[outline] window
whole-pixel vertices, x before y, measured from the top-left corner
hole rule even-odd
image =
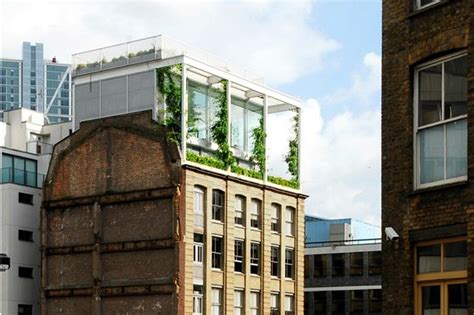
[[[416,147],[416,185],[420,188],[467,179],[467,68],[467,56],[463,56],[447,59],[418,68],[415,72],[415,114],[416,133],[415,137]]]
[[[27,267],[19,267],[18,272],[18,276],[22,278],[28,278],[32,279],[33,277],[33,268]]]
[[[260,270],[259,266],[260,258],[260,244],[258,243],[251,243],[251,248],[250,255],[251,253],[250,262],[250,270],[251,274],[259,275]]]
[[[280,253],[279,255],[280,249],[280,248],[276,246],[272,246],[271,249],[271,276],[278,277],[279,277],[280,272],[279,271],[279,260]]]
[[[201,187],[195,185],[194,190],[194,216],[195,220],[194,221],[196,226],[203,227],[204,225],[204,221],[205,199],[205,189]]]
[[[243,273],[244,271],[244,241],[242,240],[235,240],[234,251],[234,268],[235,272],[239,272]]]
[[[254,140],[252,136],[252,130],[260,126],[260,120],[262,117],[262,106],[233,97],[232,96],[231,105],[231,145],[235,148],[247,152],[252,152],[254,144]]]
[[[188,100],[189,107],[188,116],[188,120],[192,125],[189,131],[190,136],[198,139],[207,141],[208,143],[212,141],[211,128],[215,120],[218,108],[217,106],[218,102],[218,93],[213,88],[193,82],[189,82],[188,89],[189,87]]]
[[[314,292],[314,306],[315,314],[317,314],[326,315],[328,310],[327,303],[327,292]]]
[[[364,253],[360,252],[355,252],[350,254],[350,264],[351,262],[350,269],[350,275],[353,276],[362,276],[363,274],[363,259]]]
[[[259,309],[260,301],[260,296],[259,292],[251,292],[250,295],[250,314],[253,315],[260,315],[260,307]]]
[[[314,277],[317,278],[323,278],[328,276],[328,255],[314,255]]]
[[[370,290],[368,291],[369,299],[369,314],[381,314],[382,310],[382,290],[380,289],[376,289],[374,290]]]
[[[260,227],[260,221],[261,205],[261,201],[257,199],[252,199],[251,202],[251,211],[250,216],[251,214],[250,221],[251,227],[259,229]]]
[[[243,196],[237,195],[235,198],[235,224],[243,226],[245,226],[245,216],[246,198]]]
[[[21,230],[22,229],[18,230],[18,239],[21,241],[33,242],[33,231]]]
[[[219,190],[214,189],[213,191],[212,198],[212,219],[215,220],[223,222],[224,216],[223,214],[224,210],[224,192]]]
[[[332,254],[332,277],[343,277],[345,274],[345,261],[344,254]]]
[[[222,237],[212,236],[212,268],[221,269],[223,264],[222,260],[223,246],[223,239]]]
[[[203,287],[201,286],[196,286],[195,284],[194,288],[193,297],[193,315],[201,315],[204,313],[203,298]]]
[[[32,194],[22,193],[20,192],[18,196],[18,202],[21,203],[31,205],[33,205],[33,196]]]
[[[32,315],[33,313],[33,307],[32,305],[20,304],[18,306],[18,315]]]
[[[271,206],[271,230],[274,232],[280,232],[280,221],[281,207],[279,204],[273,203]]]
[[[222,313],[222,289],[220,288],[212,288],[211,295],[211,314],[214,315],[221,315]]]
[[[2,183],[12,183],[32,187],[38,187],[40,183],[38,181],[37,166],[37,162],[33,160],[23,158],[16,156],[6,154],[2,154]]]
[[[285,298],[285,315],[294,315],[294,296],[290,295],[286,295]]]
[[[362,290],[353,290],[355,291],[350,291],[351,298],[350,303],[350,314],[353,315],[363,315],[364,313],[364,291]]]
[[[288,278],[293,279],[294,277],[294,249],[288,249],[287,247],[286,251],[285,260],[285,277]]]
[[[467,243],[465,239],[457,238],[419,243],[415,250],[416,260],[416,273],[415,277],[416,285],[415,300],[416,314],[467,314],[468,310],[467,297],[468,297],[467,286]]]
[[[290,207],[287,207],[286,210],[286,220],[285,224],[286,228],[286,235],[293,236],[294,234],[294,214],[295,212],[294,208]]]
[[[194,249],[193,260],[194,264],[197,264],[202,265],[203,261],[203,246],[204,248],[203,239],[203,235],[201,234],[194,234]]]
[[[345,315],[345,291],[332,291],[332,314],[336,315]]]
[[[244,291],[242,290],[235,290],[234,293],[234,315],[243,315],[244,313],[244,300],[245,302],[244,295]]]
[[[381,275],[382,273],[382,252],[380,251],[373,251],[368,253],[369,263],[369,275]]]
[[[279,293],[271,293],[270,306],[270,315],[278,315],[280,314],[279,309]]]
[[[442,0],[415,0],[415,9],[422,9],[428,7],[432,5],[440,2]]]

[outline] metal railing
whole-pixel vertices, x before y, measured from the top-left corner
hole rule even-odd
[[[48,154],[52,154],[53,149],[53,145],[42,141],[37,140],[35,141],[31,141],[27,142],[27,152],[41,155]]]
[[[30,187],[35,188],[42,188],[45,175],[35,172],[31,172],[24,170],[20,169],[8,168],[1,168],[1,184],[11,183]]]
[[[211,54],[203,50],[195,48],[172,38],[161,35],[146,38],[78,53],[73,55],[73,75],[78,75],[121,66],[143,62],[156,59],[162,59],[185,55],[214,67],[221,69],[248,80],[263,84],[263,77],[237,66],[231,64],[225,60]]]
[[[329,247],[346,246],[363,245],[380,244],[381,242],[381,238],[373,238],[369,239],[359,239],[351,240],[329,241],[307,242],[305,242],[305,248],[318,247]]]

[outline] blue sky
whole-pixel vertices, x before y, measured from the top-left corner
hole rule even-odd
[[[265,76],[268,85],[301,98],[303,105],[303,180],[303,191],[311,196],[306,203],[306,213],[329,217],[352,217],[380,225],[380,66],[381,44],[381,0],[361,1],[311,1],[303,0],[274,2],[269,0],[247,1],[188,1],[76,0],[72,1],[24,0],[1,0],[0,5],[0,53],[3,57],[20,58],[21,41],[44,42],[46,58],[56,56],[60,62],[70,62],[72,53],[159,34],[166,34],[250,69]],[[271,149],[281,155],[286,149],[278,137],[280,128],[276,124],[269,132],[269,138],[278,139],[270,143]],[[285,173],[285,166],[279,162],[270,160],[271,167]]]

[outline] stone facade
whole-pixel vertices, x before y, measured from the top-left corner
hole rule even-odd
[[[418,314],[422,311],[415,298],[416,254],[416,244],[425,241],[433,241],[455,237],[466,237],[468,262],[467,275],[469,306],[468,314],[474,313],[474,288],[473,284],[474,250],[474,221],[472,217],[474,210],[471,200],[474,195],[474,187],[469,179],[474,169],[474,90],[474,2],[467,0],[443,0],[418,10],[413,1],[383,0],[382,112],[382,219],[383,227],[393,227],[400,236],[399,240],[384,240],[382,245],[383,255],[383,314]],[[448,184],[433,185],[429,188],[420,188],[416,181],[416,145],[414,117],[416,117],[415,104],[415,74],[418,66],[427,62],[462,52],[467,52],[467,179]]]
[[[167,141],[165,132],[150,119],[151,111],[142,112],[84,122],[76,133],[56,145],[47,178],[42,213],[42,314],[131,314],[193,314],[194,287],[196,282],[193,254],[195,233],[202,234],[204,239],[203,287],[204,313],[212,313],[211,288],[220,288],[223,294],[221,310],[222,314],[232,313],[234,308],[234,288],[243,289],[245,293],[245,314],[250,312],[249,293],[258,291],[260,295],[259,309],[262,314],[270,313],[270,293],[280,293],[280,313],[284,310],[284,297],[289,294],[295,299],[294,313],[303,314],[304,222],[304,195],[292,190],[280,188],[192,163],[181,165],[177,147]],[[282,259],[286,248],[295,249],[294,279],[270,277],[270,245],[280,245]],[[285,207],[295,209],[293,236],[270,232],[270,206],[276,202]],[[225,200],[223,222],[216,222],[210,218],[213,188],[224,192]],[[213,236],[222,236],[224,245],[222,271],[211,268],[211,244]],[[196,185],[206,189],[203,226],[196,226],[194,191]],[[234,238],[245,240],[245,269],[243,273],[234,273]],[[243,228],[234,224],[234,199],[236,194],[245,196],[248,204]],[[260,275],[250,275],[250,241],[261,243]],[[262,201],[261,229],[250,228],[250,202],[253,197]],[[281,258],[280,267],[283,276],[285,264]]]

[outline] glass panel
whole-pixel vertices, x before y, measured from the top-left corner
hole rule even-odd
[[[382,255],[381,251],[371,251],[373,252],[369,252],[368,256],[369,260],[369,275],[381,275],[382,271]]]
[[[28,186],[35,187],[37,186],[36,179],[37,181],[36,170],[36,162],[34,161],[29,160],[25,160],[26,176],[26,185]]]
[[[444,179],[444,126],[437,126],[437,127],[426,129],[420,131],[420,181],[422,184]]]
[[[240,101],[234,99],[232,100],[231,111],[231,146],[244,151],[244,103]]]
[[[422,287],[422,314],[425,315],[439,315],[440,313],[440,299],[441,301],[440,292],[440,286],[429,286],[425,287]]]
[[[467,56],[448,61],[444,64],[445,96],[445,119],[447,119],[466,114],[467,106],[467,72],[468,68],[467,63]]]
[[[333,291],[332,294],[332,314],[336,315],[337,314],[341,314],[341,315],[345,314],[345,291]]]
[[[13,158],[10,156],[6,155],[2,155],[2,183],[5,183],[12,182],[13,178],[12,177]]]
[[[437,272],[441,272],[440,264],[441,244],[434,244],[436,245],[421,246],[417,248],[417,269],[419,274],[424,273]]]
[[[314,306],[315,314],[322,314],[326,315],[327,313],[327,296],[326,292],[315,292],[314,295]]]
[[[24,159],[14,157],[14,172],[13,170],[14,183],[24,185],[25,183],[25,163]]]
[[[362,290],[353,290],[355,291],[351,291],[351,299],[350,314],[363,314],[364,312],[364,291]]]
[[[333,254],[332,257],[332,276],[335,277],[342,277],[344,276],[345,266],[344,254]]]
[[[369,297],[369,314],[377,313],[381,313],[382,309],[382,290],[378,289],[374,289],[376,290],[370,290],[368,291]]]
[[[315,255],[314,258],[314,277],[327,277],[328,273],[328,265],[327,263],[328,259],[328,255]]]
[[[447,135],[447,178],[453,178],[467,175],[467,119],[462,120],[453,122],[446,125]]]
[[[365,255],[361,252],[356,252],[358,253],[351,253],[350,255],[351,261],[350,272],[351,276],[362,276],[363,274],[363,255]]]
[[[207,98],[205,89],[199,87],[193,86],[189,86],[189,106],[188,119],[189,131],[190,135],[199,139],[208,139],[207,129],[206,122],[208,121],[207,112]]]
[[[468,315],[467,290],[467,284],[453,284],[448,286],[448,305],[449,315]]]
[[[441,92],[442,86],[442,65],[440,64],[419,72],[419,124],[420,126],[436,122],[441,120],[441,104],[442,96]]]
[[[444,244],[444,271],[467,270],[467,241],[456,242],[448,243]]]
[[[254,104],[249,103],[247,109],[248,107],[248,133],[247,137],[248,137],[247,141],[248,145],[248,151],[249,153],[253,151],[254,143],[253,130],[256,128],[260,127],[260,120],[262,117],[262,107]]]

